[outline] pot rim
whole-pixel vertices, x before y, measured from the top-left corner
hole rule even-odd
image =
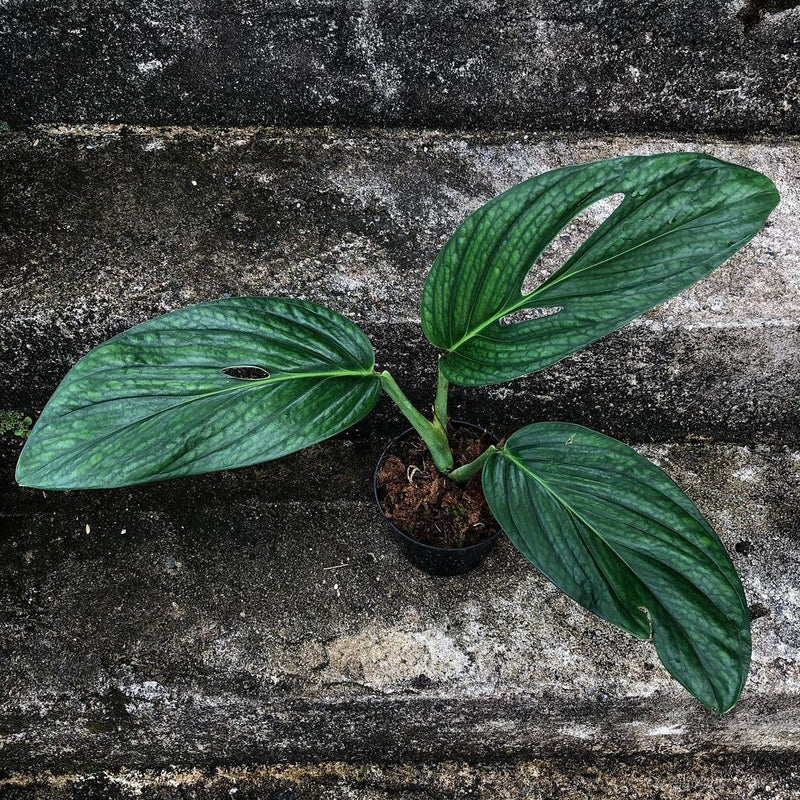
[[[496,540],[503,532],[502,528],[498,529],[495,534],[472,545],[450,548],[426,544],[410,536],[398,528],[394,524],[387,516],[380,502],[378,494],[378,474],[380,467],[393,444],[415,430],[413,427],[409,427],[390,440],[384,448],[377,462],[373,476],[373,496],[379,511],[390,528],[398,535],[415,546],[432,552],[444,554],[451,553],[467,553],[474,550],[485,547]],[[493,438],[495,443],[501,440],[491,431],[477,424],[462,420],[451,419],[449,423],[478,430]]]

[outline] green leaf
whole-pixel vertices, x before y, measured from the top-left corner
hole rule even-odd
[[[441,369],[449,380],[466,385],[482,385],[512,379],[552,364],[618,328],[707,275],[754,236],[780,199],[772,182],[760,173],[700,154],[680,153],[649,156],[633,156],[556,169],[523,182],[485,204],[463,222],[436,258],[423,292],[421,311],[424,332],[432,344],[448,352],[441,359]],[[566,263],[529,294],[522,295],[523,281],[544,249],[578,212],[600,199],[619,193],[626,195],[622,203]],[[519,310],[538,308],[559,311],[527,321],[503,324],[501,319]]]
[[[664,472],[623,443],[582,427],[564,423],[538,423],[517,431],[483,469],[483,488],[493,514],[516,547],[539,570],[579,604],[642,640],[651,635],[657,652],[667,670],[698,699],[717,712],[726,712],[737,702],[747,677],[751,651],[748,608],[739,579],[722,543],[694,505]]]
[[[108,488],[243,466],[275,458],[314,444],[351,426],[371,410],[381,392],[380,379],[373,371],[374,357],[370,341],[352,322],[325,308],[298,300],[256,297],[223,299],[188,307],[141,324],[96,347],[71,370],[47,404],[20,457],[16,477],[19,484],[44,488]],[[236,367],[251,367],[256,379],[237,377]]]

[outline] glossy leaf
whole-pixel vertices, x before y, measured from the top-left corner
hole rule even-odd
[[[483,469],[483,486],[490,509],[511,540],[532,564],[579,604],[642,640],[651,636],[660,658],[671,674],[696,697],[715,711],[726,712],[737,702],[748,673],[751,649],[748,609],[738,576],[720,540],[694,505],[663,471],[621,442],[574,424],[540,423],[523,428],[509,438],[505,448],[494,455]]]
[[[255,297],[223,299],[188,307],[141,324],[96,347],[73,368],[51,398],[31,434],[17,465],[17,481],[23,485],[60,489],[114,487],[243,466],[279,457],[315,443],[348,428],[371,410],[380,394],[380,378],[373,373],[373,350],[366,336],[347,319],[325,308],[298,300]],[[257,368],[242,372],[237,367]]]
[[[742,246],[759,230],[780,198],[771,181],[759,173],[700,154],[680,153],[649,156],[632,156],[557,169],[527,180],[488,202],[465,220],[439,253],[423,290],[421,316],[426,337],[445,352],[440,362],[443,373],[453,382],[473,386],[508,380],[548,366],[618,328],[650,308],[675,295],[715,269]],[[563,266],[527,295],[522,295],[522,283],[544,249],[578,212],[600,199],[623,192],[624,200]],[[522,309],[548,309],[548,316],[504,325],[500,320]]]

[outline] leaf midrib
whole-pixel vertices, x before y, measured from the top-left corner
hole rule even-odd
[[[508,315],[526,306],[529,302],[547,289],[551,289],[564,281],[635,251],[665,237],[670,236],[685,229],[703,227],[689,224],[717,210],[719,206],[715,206],[705,213],[688,221],[684,224],[641,242],[630,248],[617,252],[606,258],[592,263],[572,272],[564,272],[560,276],[547,279],[538,287],[526,295],[521,295],[520,300],[498,312],[467,333],[457,342],[448,348],[446,352],[454,352],[463,344],[473,338],[490,325]],[[623,203],[613,212],[612,217],[617,214],[622,207]],[[559,270],[563,270],[570,261],[567,261]],[[719,223],[709,223],[706,225],[716,225]]]
[[[163,414],[193,403],[228,392],[248,390],[270,382],[279,383],[284,381],[272,378],[241,382],[247,385],[226,387],[226,388],[193,396],[181,402],[167,406],[116,428],[103,436],[92,440],[91,444],[92,448],[99,442],[106,441],[129,429],[151,420]],[[374,371],[369,373],[360,373],[339,371],[335,373],[311,373],[301,376],[286,376],[285,380],[295,379],[299,377],[323,377],[322,381],[309,389],[304,396],[320,387],[330,378],[356,376],[364,377],[375,374]],[[58,417],[57,419],[62,419],[72,413],[92,407],[98,404],[94,403],[79,409],[76,409]],[[68,453],[69,456],[74,457],[74,453]],[[112,397],[111,402],[117,399]],[[290,405],[294,404],[295,398]],[[51,420],[45,421],[49,424]]]
[[[237,383],[220,389],[195,395],[159,410],[154,415],[177,408],[190,403],[228,392],[235,392],[242,389],[246,389],[281,383],[293,380],[319,378],[325,379],[339,377],[364,377],[377,376],[373,366],[372,370],[354,371],[345,370],[301,373],[292,373],[256,379],[240,379],[229,376],[230,380]],[[80,407],[71,409],[63,414],[59,414],[55,419],[63,419],[75,413],[109,402],[124,400],[144,399],[159,396],[148,393],[129,397],[111,397],[106,400],[99,400]],[[157,365],[157,368],[170,369],[173,365]],[[86,380],[101,370],[96,370],[82,379]],[[163,396],[181,396],[179,395],[159,395]],[[141,420],[149,419],[145,417]]]

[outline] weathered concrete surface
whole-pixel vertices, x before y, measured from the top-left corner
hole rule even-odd
[[[423,339],[418,324],[419,297],[429,266],[440,246],[469,211],[517,181],[555,166],[621,154],[697,149],[762,170],[776,181],[784,199],[763,232],[714,275],[605,341],[529,379],[494,388],[454,392],[454,413],[506,430],[538,418],[567,419],[639,441],[699,437],[742,442],[797,442],[800,434],[800,249],[800,147],[797,140],[756,140],[738,144],[712,138],[586,137],[510,134],[472,135],[442,133],[244,130],[230,132],[104,127],[45,129],[0,136],[0,213],[4,219],[0,268],[0,407],[36,413],[71,365],[94,344],[136,322],[183,305],[228,294],[281,294],[308,298],[340,310],[366,327],[376,345],[379,365],[389,367],[417,403],[431,402],[436,355]],[[561,262],[611,209],[600,203],[565,230],[538,266],[543,274]],[[391,408],[384,406],[361,427],[367,433],[383,430]]]
[[[0,72],[5,84],[0,101],[0,117],[15,124],[48,121],[130,122],[233,125],[364,124],[483,129],[518,127],[538,129],[636,131],[799,132],[800,14],[796,0],[664,0],[660,2],[551,0],[396,2],[389,0],[238,0],[133,0],[76,3],[57,0],[7,0],[0,7]]]
[[[760,754],[739,754],[735,757],[655,756],[640,758],[607,758],[593,753],[580,761],[551,758],[512,764],[448,762],[406,765],[357,765],[349,763],[299,764],[263,767],[174,770],[159,772],[126,770],[115,773],[19,776],[0,782],[0,792],[10,800],[64,800],[71,798],[101,797],[110,800],[133,798],[166,800],[177,797],[195,800],[223,800],[257,798],[272,800],[436,800],[586,800],[593,797],[608,800],[731,800],[735,798],[758,798],[762,800],[795,800],[800,794],[800,766],[795,758]]]
[[[800,567],[797,510],[800,505],[800,327],[800,141],[625,138],[385,132],[83,128],[40,129],[1,135],[0,407],[36,413],[73,361],[102,339],[136,322],[182,305],[228,294],[287,294],[312,299],[344,312],[369,330],[379,357],[421,405],[431,398],[436,355],[420,335],[417,306],[427,268],[441,244],[469,211],[518,180],[554,166],[632,152],[698,149],[762,170],[777,182],[784,199],[766,229],[741,253],[707,280],[614,336],[536,376],[499,387],[453,391],[452,411],[506,435],[525,422],[550,417],[582,422],[633,442],[680,441],[642,446],[687,489],[722,535],[743,578],[754,621],[754,667],[740,707],[724,718],[708,713],[666,676],[652,651],[580,610],[549,585],[504,541],[478,573],[454,579],[431,579],[403,562],[368,499],[374,461],[387,435],[404,425],[388,401],[345,436],[282,460],[244,470],[113,492],[42,493],[12,484],[19,439],[0,439],[0,724],[0,794],[12,797],[231,797],[231,789],[274,798],[570,797],[791,797],[797,795],[800,746],[800,598],[793,580]],[[609,210],[598,206],[563,234],[540,268],[550,270]]]
[[[583,611],[543,580],[504,539],[478,572],[452,579],[433,579],[404,562],[375,511],[364,499],[370,476],[368,453],[343,440],[319,446],[313,462],[306,453],[293,465],[306,476],[314,462],[335,475],[328,490],[320,476],[308,487],[286,484],[274,498],[269,465],[204,479],[201,492],[188,480],[143,489],[62,494],[19,489],[4,502],[0,518],[0,724],[3,768],[8,772],[88,773],[107,770],[338,760],[393,762],[574,757],[576,765],[589,754],[767,753],[800,756],[800,598],[794,581],[800,567],[797,510],[800,499],[800,452],[780,448],[721,445],[648,445],[643,449],[688,490],[723,538],[742,577],[753,617],[754,657],[751,676],[739,707],[723,718],[705,710],[664,673],[649,644],[640,644]],[[19,442],[6,437],[5,481]]]

